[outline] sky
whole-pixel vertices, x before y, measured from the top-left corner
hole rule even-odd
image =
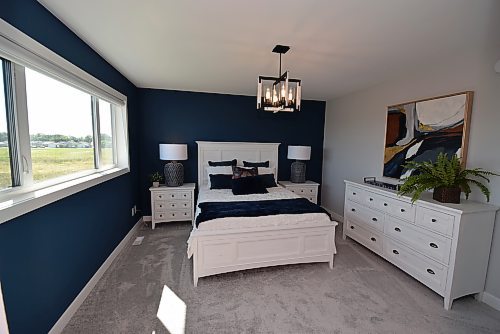
[[[70,86],[30,69],[26,68],[25,72],[26,78],[26,82],[28,114],[30,134],[35,134],[39,133],[48,134],[59,134],[78,137],[84,137],[93,133],[92,126],[91,99],[90,95]],[[110,107],[109,103],[100,100],[101,128],[101,133],[110,133],[111,126]],[[0,132],[6,132],[6,123],[3,80],[0,80]],[[0,66],[0,78],[4,77]]]

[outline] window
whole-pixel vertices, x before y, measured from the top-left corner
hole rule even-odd
[[[83,171],[87,171],[95,168],[94,159],[92,110],[91,95],[70,86],[33,70],[25,68],[28,121],[29,126],[33,181],[38,182],[65,175]]]
[[[11,175],[10,156],[7,131],[7,126],[6,111],[5,100],[3,66],[3,60],[0,59],[0,190],[10,187],[12,183]]]

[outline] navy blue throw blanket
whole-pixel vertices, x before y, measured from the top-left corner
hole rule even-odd
[[[285,199],[275,200],[253,201],[219,202],[206,202],[198,204],[201,211],[196,220],[196,226],[198,227],[200,223],[214,219],[230,217],[253,217],[274,215],[283,214],[323,213],[325,213],[331,218],[329,213],[326,210],[304,198],[299,199]]]

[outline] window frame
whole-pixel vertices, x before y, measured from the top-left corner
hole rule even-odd
[[[127,97],[92,76],[18,30],[0,18],[0,56],[12,62],[11,69],[15,77],[14,81],[14,99],[15,135],[17,142],[16,152],[10,154],[17,159],[21,185],[0,190],[0,224],[18,216],[78,192],[129,172],[130,162],[128,144]],[[95,100],[96,109],[92,108],[94,133],[94,157],[101,157],[100,133],[95,131],[95,123],[99,128],[99,99],[111,104],[111,123],[113,155],[113,164],[104,167],[99,165],[99,161],[94,161],[94,169],[69,174],[34,183],[32,174],[31,145],[28,120],[25,67],[32,69],[91,95],[93,105]],[[96,111],[97,122],[93,120]]]

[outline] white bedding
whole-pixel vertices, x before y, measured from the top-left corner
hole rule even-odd
[[[194,230],[198,230],[202,231],[209,230],[222,230],[238,228],[248,228],[270,226],[281,226],[315,222],[330,222],[329,217],[323,213],[309,213],[305,214],[288,214],[267,216],[255,217],[232,217],[215,219],[201,223],[198,228],[194,227]],[[268,188],[268,194],[262,194],[241,195],[235,196],[230,189],[219,189],[215,190],[201,189],[199,193],[198,203],[207,202],[221,202],[244,201],[256,201],[299,198],[301,197],[282,187],[275,187],[273,188]],[[195,217],[197,217],[200,210],[197,205]]]

